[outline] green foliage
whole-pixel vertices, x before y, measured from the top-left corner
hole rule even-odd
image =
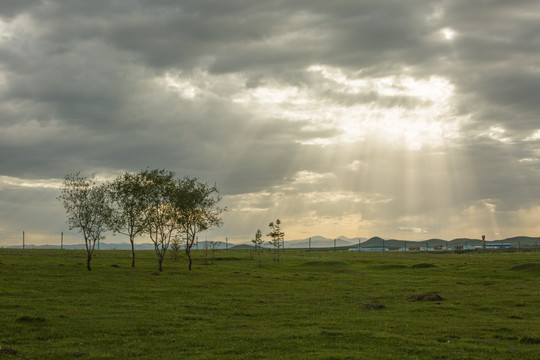
[[[220,199],[218,187],[199,182],[197,178],[176,179],[174,172],[163,169],[147,169],[136,174],[126,173],[111,182],[98,185],[94,177],[87,179],[78,173],[67,175],[59,199],[67,210],[70,228],[79,228],[83,232],[88,252],[87,266],[90,271],[90,261],[96,241],[100,240],[104,231],[109,230],[129,236],[132,249],[132,268],[135,264],[134,238],[142,234],[148,234],[154,245],[154,249],[158,259],[158,268],[161,273],[163,269],[162,263],[169,247],[174,239],[182,239],[188,256],[190,271],[192,267],[191,250],[199,233],[222,225],[220,214],[226,210],[216,206]],[[175,258],[177,258],[179,243],[175,243]]]
[[[254,240],[253,238],[252,241],[254,244],[258,253],[258,263],[260,267],[261,265],[261,246],[264,242],[264,240],[262,238],[262,233],[260,229],[258,229],[255,234]]]
[[[64,207],[67,213],[69,229],[78,229],[82,234],[85,241],[87,256],[87,270],[91,270],[90,264],[96,243],[104,238],[104,233],[110,229],[111,208],[107,190],[105,185],[98,182],[94,175],[89,178],[80,175],[80,171],[65,176],[62,188],[58,199]]]
[[[135,260],[134,241],[135,237],[142,235],[147,228],[148,212],[149,207],[148,203],[148,182],[144,181],[145,172],[136,174],[126,172],[107,185],[108,192],[111,199],[112,210],[110,220],[111,227],[114,232],[120,233],[128,236],[132,247],[132,267],[135,267]]]
[[[280,254],[279,250],[284,242],[284,232],[281,231],[281,222],[278,218],[275,222],[270,222],[269,225],[270,231],[267,235],[272,239],[268,242],[274,247],[274,254],[273,261],[280,263]]]
[[[209,186],[208,184],[199,182],[197,178],[192,178],[186,177],[177,182],[174,191],[171,191],[171,203],[176,210],[176,216],[175,220],[179,227],[184,239],[185,249],[189,262],[188,269],[192,270],[192,263],[191,250],[199,233],[222,225],[222,221],[219,214],[226,210],[216,206],[221,199],[217,186]]]
[[[538,262],[538,253],[469,253],[465,254],[373,253],[289,250],[282,255],[288,260],[279,265],[254,266],[246,251],[218,251],[214,266],[197,266],[192,272],[171,261],[164,273],[155,273],[155,255],[149,251],[137,251],[137,268],[130,268],[130,251],[97,251],[92,276],[83,276],[80,264],[85,258],[85,251],[0,249],[0,290],[0,347],[18,352],[9,359],[66,359],[78,357],[87,359],[376,359],[537,359],[540,334],[538,323],[540,316],[539,277],[531,272],[511,270],[516,266]],[[439,301],[411,301],[409,296],[435,292],[444,299]],[[374,266],[399,263],[403,268],[381,270]],[[202,262],[202,251],[193,251],[195,265]],[[418,263],[431,263],[437,267],[413,268]],[[374,310],[365,304],[383,305]]]

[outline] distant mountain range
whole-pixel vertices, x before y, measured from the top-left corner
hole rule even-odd
[[[378,248],[397,249],[405,247],[420,247],[422,248],[438,246],[449,247],[460,246],[469,247],[482,246],[482,240],[469,238],[458,238],[450,240],[436,239],[431,239],[416,241],[392,239],[384,239],[380,237],[373,237],[369,239],[363,238],[350,238],[343,236],[333,239],[327,238],[320,236],[314,236],[305,239],[285,241],[285,248],[330,248],[334,247],[342,249],[355,248],[360,244],[360,248]],[[535,237],[520,236],[492,241],[486,241],[486,245],[493,244],[506,244],[512,247],[531,247],[540,246],[540,237]],[[244,243],[241,247],[249,247],[253,244]],[[264,243],[263,247],[270,247],[269,243]]]
[[[385,248],[391,250],[395,250],[406,247],[410,247],[431,248],[436,246],[440,246],[452,248],[456,246],[471,247],[482,246],[482,240],[469,238],[458,238],[450,240],[436,239],[430,239],[418,241],[391,239],[384,239],[380,237],[373,237],[369,239],[356,237],[357,238],[350,238],[343,236],[333,239],[320,236],[314,236],[310,238],[295,240],[285,240],[285,249],[330,248],[343,249],[356,248],[360,244],[360,248]],[[504,244],[513,247],[523,247],[523,248],[540,246],[540,237],[517,236],[515,237],[492,241],[486,241],[486,244]],[[103,242],[99,244],[99,250],[131,250],[131,246],[130,242],[112,243]],[[254,248],[251,242],[247,243],[235,244],[223,242],[218,242],[216,249],[220,250],[231,249]],[[140,243],[135,245],[135,250],[153,250],[155,246],[151,243]],[[59,245],[27,245],[26,248],[47,249],[60,249]],[[210,250],[212,245],[210,241],[203,241],[193,246],[193,250],[203,250],[206,244]],[[85,245],[81,243],[82,244],[64,245],[63,249],[85,249]],[[266,241],[262,246],[269,249],[272,246]],[[20,248],[23,246],[12,246],[12,248]],[[180,248],[184,249],[185,245]]]

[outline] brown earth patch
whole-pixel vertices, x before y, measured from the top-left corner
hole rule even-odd
[[[1,349],[0,350],[0,354],[11,355],[17,355],[18,353],[18,351],[14,349],[10,348],[3,348]]]
[[[434,293],[425,293],[423,294],[418,294],[409,296],[408,299],[412,300],[421,301],[439,301],[444,299],[438,294]]]
[[[386,307],[382,304],[378,303],[366,303],[361,306],[365,309],[372,310],[384,309]]]

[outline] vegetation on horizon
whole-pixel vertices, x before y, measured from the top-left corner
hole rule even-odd
[[[66,176],[58,199],[66,210],[70,229],[78,229],[83,234],[87,252],[87,269],[91,270],[90,263],[96,242],[104,238],[103,233],[109,230],[129,236],[132,252],[132,267],[135,267],[135,257],[134,238],[143,234],[148,234],[153,244],[158,261],[159,272],[163,271],[162,262],[172,241],[177,253],[179,246],[178,242],[183,242],[189,261],[188,269],[192,269],[191,250],[199,233],[222,224],[220,214],[225,210],[217,206],[220,199],[218,187],[199,182],[197,178],[176,179],[173,171],[164,170],[145,170],[136,174],[126,173],[111,182],[99,183],[93,175],[89,178],[80,175],[80,171]]]

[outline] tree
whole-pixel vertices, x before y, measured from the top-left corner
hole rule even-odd
[[[215,252],[220,246],[222,242],[220,241],[212,240],[214,241],[210,241],[211,255],[211,264],[213,264],[214,260]]]
[[[171,250],[173,253],[173,260],[177,261],[179,256],[179,252],[181,248],[182,242],[182,240],[180,236],[176,235],[172,238],[170,246]]]
[[[90,265],[96,242],[104,239],[104,234],[109,228],[109,219],[112,212],[108,195],[105,185],[99,184],[94,175],[89,178],[80,175],[80,171],[65,176],[63,184],[60,194],[57,199],[62,203],[67,213],[69,229],[79,229],[84,238],[87,255],[87,270],[92,270]]]
[[[278,218],[275,222],[269,222],[270,232],[266,235],[271,238],[270,243],[274,248],[273,261],[279,263],[280,259],[280,255],[279,251],[281,246],[284,241],[284,232],[281,231],[281,222]]]
[[[142,174],[135,174],[127,172],[116,178],[108,187],[113,206],[112,216],[110,220],[112,231],[128,236],[131,244],[132,254],[132,267],[135,267],[135,257],[134,238],[144,233],[146,228],[147,212],[149,207],[148,202],[147,191],[148,183],[144,183]]]
[[[252,241],[255,245],[256,248],[258,252],[259,262],[258,260],[259,268],[261,265],[261,246],[264,242],[264,240],[262,238],[262,233],[260,229],[259,228],[256,232],[255,237]]]
[[[175,190],[173,203],[176,210],[176,220],[183,234],[185,245],[185,250],[188,257],[189,265],[188,267],[191,272],[192,264],[191,249],[195,242],[198,233],[212,228],[221,226],[222,222],[220,215],[225,210],[216,206],[221,199],[219,195],[219,191],[216,186],[209,186],[208,184],[199,182],[197,178],[192,178],[186,177],[178,182]]]
[[[176,189],[174,176],[173,172],[165,170],[146,170],[140,173],[144,188],[147,207],[145,211],[145,230],[149,235],[154,247],[158,260],[158,268],[161,273],[163,271],[162,264],[165,254],[173,238],[179,229],[177,221],[177,209],[171,201],[173,195]]]

